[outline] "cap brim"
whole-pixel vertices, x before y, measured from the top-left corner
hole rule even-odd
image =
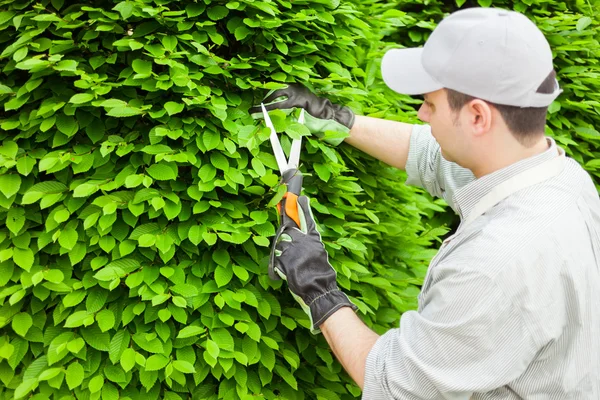
[[[422,65],[421,59],[423,48],[411,48],[407,49],[393,49],[386,52],[382,60],[381,69],[383,79],[387,86],[396,92],[409,95],[419,95],[435,91],[443,88],[443,86],[432,78],[425,70]]]

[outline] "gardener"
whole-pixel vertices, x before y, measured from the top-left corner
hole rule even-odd
[[[388,87],[399,93],[425,95],[418,117],[429,125],[412,125],[354,115],[350,108],[334,105],[298,85],[279,90],[264,99],[271,109],[304,108],[309,115],[307,125],[316,133],[336,126],[350,134],[346,142],[383,161],[407,171],[407,184],[421,186],[433,195],[443,197],[462,219],[457,232],[445,241],[431,264],[420,294],[418,311],[404,312],[399,326],[378,337],[353,313],[356,307],[336,285],[336,276],[315,226],[307,197],[300,196],[298,203],[306,218],[301,230],[284,214],[273,258],[277,271],[311,318],[314,333],[321,330],[339,361],[362,389],[364,399],[600,399],[600,198],[589,175],[544,133],[547,108],[560,93],[553,70],[551,48],[538,28],[521,14],[497,9],[472,8],[449,15],[434,31],[423,48],[390,50],[382,60],[382,76]]]

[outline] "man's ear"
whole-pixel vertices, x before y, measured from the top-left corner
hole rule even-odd
[[[474,99],[467,103],[466,110],[468,118],[468,123],[474,135],[479,136],[486,134],[491,129],[492,125],[493,112],[491,106],[485,101],[478,99]]]

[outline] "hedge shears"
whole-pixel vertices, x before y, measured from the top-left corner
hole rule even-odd
[[[293,139],[290,152],[289,161],[288,161],[282,148],[274,126],[262,102],[261,106],[265,122],[271,131],[270,140],[273,150],[282,178],[282,182],[287,185],[287,190],[283,197],[286,199],[285,204],[285,213],[290,218],[301,228],[300,218],[298,212],[298,197],[302,193],[303,177],[299,169],[299,161],[301,148],[302,138],[297,139]],[[304,124],[304,109],[301,110],[298,120],[300,124]],[[281,207],[281,203],[277,203],[277,208],[280,216],[282,212]]]

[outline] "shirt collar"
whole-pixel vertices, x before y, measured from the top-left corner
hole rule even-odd
[[[522,172],[557,156],[558,152],[556,143],[552,137],[546,137],[549,147],[546,151],[537,155],[522,160],[484,176],[476,179],[458,190],[454,193],[453,200],[457,210],[462,220],[466,218],[481,198],[488,194],[493,188],[505,181]]]

